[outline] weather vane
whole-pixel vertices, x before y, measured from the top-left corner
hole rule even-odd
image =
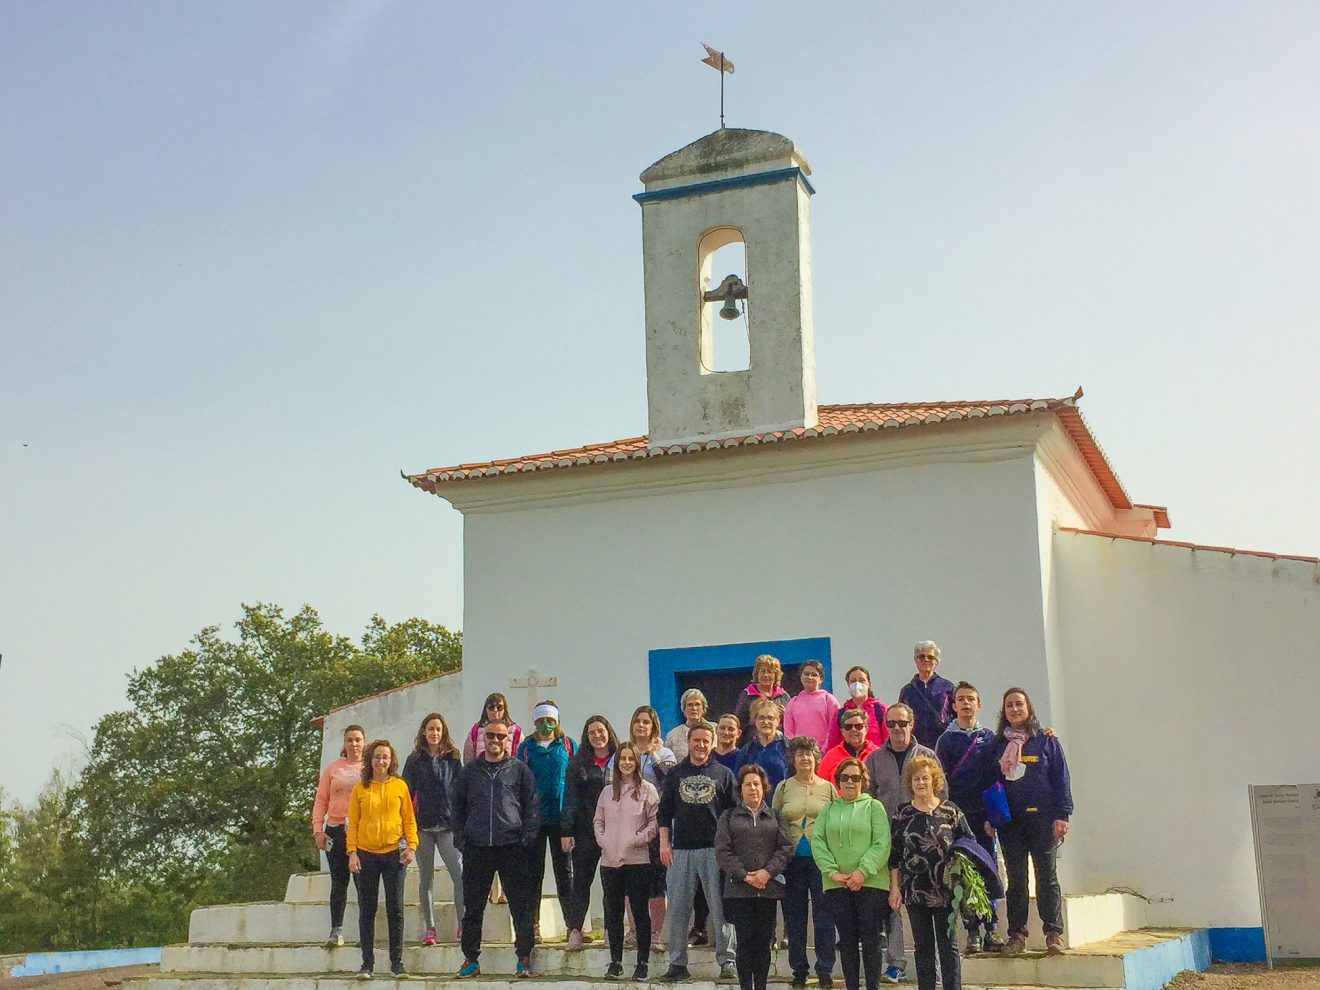
[[[703,46],[708,54],[706,58],[699,60],[715,69],[720,73],[720,128],[725,129],[724,100],[724,77],[726,73],[730,74],[734,73],[734,64],[726,58],[724,52],[716,50],[703,42]]]

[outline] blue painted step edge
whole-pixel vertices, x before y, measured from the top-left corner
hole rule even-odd
[[[157,964],[161,961],[161,947],[111,949],[27,954],[25,963],[12,969],[11,976],[18,977],[82,971],[134,965]]]
[[[1125,985],[1128,990],[1161,990],[1182,970],[1203,971],[1210,966],[1212,960],[1210,932],[1206,928],[1188,932],[1185,936],[1155,946],[1139,949],[1126,954],[1124,958]]]

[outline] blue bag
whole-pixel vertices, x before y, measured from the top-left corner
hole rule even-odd
[[[990,824],[997,830],[1012,821],[1012,817],[1009,805],[1004,782],[1000,779],[986,789],[982,795],[983,806]]]

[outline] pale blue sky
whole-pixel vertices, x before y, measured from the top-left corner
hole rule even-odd
[[[87,3],[6,1],[0,5],[0,748],[0,788],[30,799],[52,765],[78,750],[61,725],[83,731],[122,702],[126,672],[182,648],[203,624],[234,622],[242,600],[316,605],[331,628],[356,636],[372,612],[462,625],[459,515],[400,481],[398,471],[569,446],[646,431],[638,172],[718,125],[717,74],[700,64],[702,40],[725,47],[738,69],[728,82],[728,124],[787,133],[811,159],[819,396],[823,402],[1064,396],[1084,384],[1082,409],[1135,501],[1169,504],[1173,539],[1320,555],[1314,403],[1320,368],[1320,7],[1312,3],[785,4]]]

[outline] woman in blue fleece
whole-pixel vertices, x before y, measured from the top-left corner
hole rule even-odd
[[[540,828],[536,844],[531,853],[531,873],[529,881],[535,896],[534,903],[539,904],[544,876],[546,851],[548,845],[561,909],[566,919],[571,916],[573,876],[570,854],[571,834],[562,825],[562,810],[569,762],[575,751],[573,741],[565,735],[559,724],[559,710],[554,701],[547,700],[539,703],[533,710],[535,733],[523,740],[517,751],[517,757],[529,766],[535,779],[539,798]],[[539,942],[539,909],[535,928]]]
[[[1056,849],[1068,832],[1073,805],[1068,768],[1061,744],[1055,737],[1043,733],[1026,690],[1015,687],[1004,692],[995,751],[1005,786],[1012,820],[997,831],[1007,868],[1007,907],[1009,939],[1003,951],[1007,954],[1018,954],[1025,948],[1029,899],[1027,865],[1029,856],[1036,876],[1037,905],[1050,955],[1063,954],[1062,896],[1056,871]]]

